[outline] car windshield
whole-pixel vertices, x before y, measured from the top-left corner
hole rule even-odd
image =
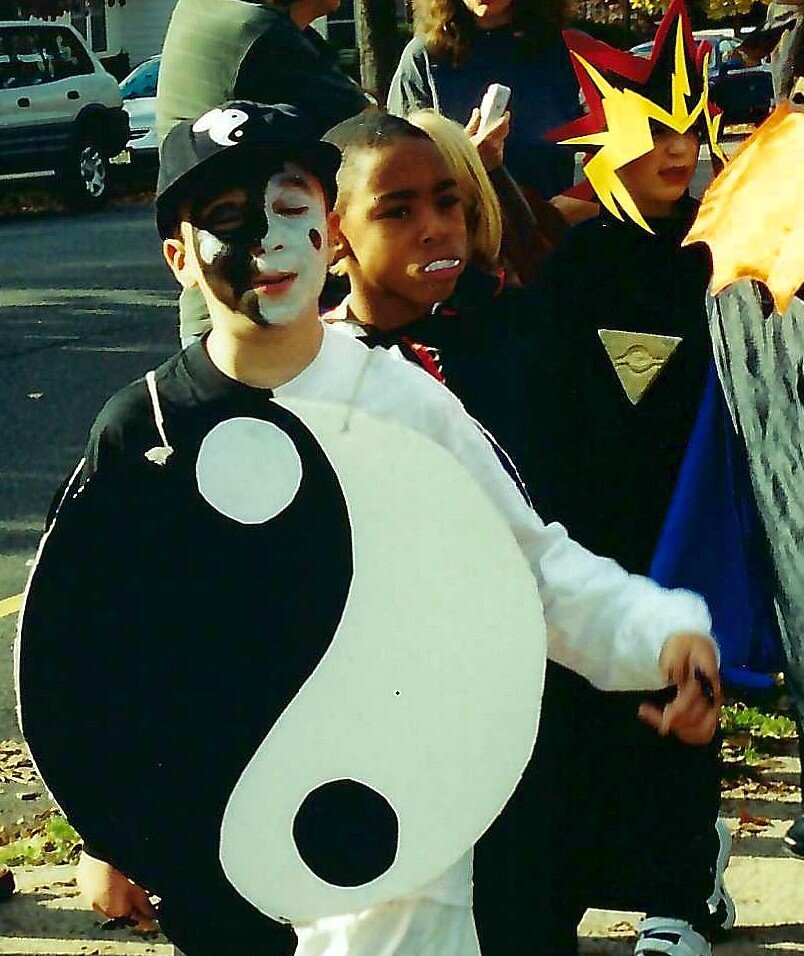
[[[156,96],[160,58],[154,58],[141,64],[126,77],[120,85],[121,94],[124,100],[129,99],[138,99]]]

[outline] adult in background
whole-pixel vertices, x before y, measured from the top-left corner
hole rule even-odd
[[[545,199],[556,196],[572,185],[574,168],[572,153],[542,139],[546,132],[579,116],[579,89],[561,33],[566,16],[568,0],[413,0],[417,33],[404,50],[389,92],[388,110],[401,115],[421,107],[429,107],[465,125],[491,83],[500,83],[512,89],[510,107],[514,120],[506,146],[506,164],[518,184],[536,190]]]
[[[363,110],[369,103],[359,87],[339,68],[335,53],[311,25],[313,20],[338,10],[339,0],[178,0],[169,24],[163,48],[157,96],[157,126],[160,142],[176,122],[196,117],[226,101],[239,100],[296,105],[324,134],[330,127]],[[183,293],[180,299],[180,334],[184,344],[209,329],[209,318],[200,295]]]

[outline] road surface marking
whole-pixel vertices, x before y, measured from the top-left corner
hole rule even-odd
[[[21,593],[16,595],[0,600],[0,619],[16,613],[21,609],[23,594]]]

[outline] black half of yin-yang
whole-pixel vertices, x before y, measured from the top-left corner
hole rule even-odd
[[[212,416],[170,436],[176,449],[163,467],[139,456],[125,468],[101,468],[79,491],[74,481],[43,546],[29,588],[21,629],[19,681],[24,732],[47,785],[89,844],[132,878],[159,895],[183,892],[188,880],[220,888],[223,877],[218,857],[221,818],[233,787],[260,743],[327,651],[342,614],[352,578],[352,534],[345,500],[335,471],[313,436],[293,414],[267,400],[260,414]],[[356,792],[354,806],[366,808],[366,821],[386,828],[388,847],[365,847],[377,860],[360,859],[360,832],[351,847],[356,873],[345,872],[320,834],[333,824],[331,813],[351,803],[339,787],[314,799],[297,826],[297,840],[308,841],[312,868],[320,856],[324,877],[347,886],[378,875],[394,858],[396,834],[385,810]],[[279,452],[278,496],[259,497],[264,477],[248,452],[268,434]],[[227,487],[227,473],[236,480],[234,493]]]

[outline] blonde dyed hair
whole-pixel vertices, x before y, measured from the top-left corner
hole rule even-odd
[[[422,109],[406,115],[408,122],[425,132],[435,144],[456,181],[463,200],[472,262],[489,272],[495,270],[498,264],[502,235],[502,217],[499,201],[477,150],[462,126],[430,109]]]

